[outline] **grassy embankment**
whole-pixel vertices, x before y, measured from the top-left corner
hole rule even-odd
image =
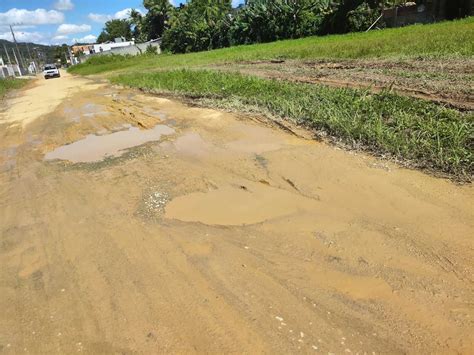
[[[175,55],[167,54],[156,56],[146,56],[125,58],[121,56],[111,57],[95,57],[84,64],[70,68],[69,72],[85,75],[102,73],[125,68],[136,71],[159,69],[175,69],[179,67],[194,67],[228,62],[281,59],[300,59],[304,60],[321,59],[404,58],[427,58],[472,57],[474,50],[474,17],[459,21],[447,22],[430,25],[420,25],[362,33],[307,38],[244,46],[238,46],[205,52]]]
[[[415,26],[374,32],[285,41],[260,45],[244,46],[193,54],[130,58],[100,57],[72,69],[72,73],[93,74],[122,69],[122,75],[111,79],[116,83],[162,92],[175,93],[209,98],[230,103],[239,107],[249,105],[281,117],[288,118],[328,134],[346,143],[372,151],[408,161],[417,166],[429,168],[468,180],[474,171],[472,144],[474,133],[474,120],[471,113],[464,113],[417,99],[404,97],[387,92],[375,94],[365,90],[344,89],[255,78],[238,74],[199,70],[199,66],[225,62],[286,58],[316,59],[379,58],[472,58],[474,51],[474,18],[461,21],[422,26]]]
[[[8,91],[14,89],[18,89],[22,87],[27,84],[28,80],[14,79],[0,79],[0,99],[2,99],[7,92]]]

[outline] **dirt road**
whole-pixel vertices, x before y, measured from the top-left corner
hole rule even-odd
[[[159,352],[260,353],[422,353],[473,352],[474,296],[473,189],[367,157],[282,132],[244,116],[188,106],[177,102],[64,75],[61,79],[42,80],[1,105],[0,129],[0,353],[155,353]]]

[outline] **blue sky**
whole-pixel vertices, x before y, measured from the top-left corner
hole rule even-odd
[[[115,18],[126,18],[131,8],[137,9],[143,12],[142,0],[0,0],[0,39],[13,40],[8,25],[14,24],[15,34],[18,41],[29,41],[44,44],[56,44],[80,42],[94,42],[106,21]],[[185,0],[171,0],[174,5]],[[233,0],[234,6],[244,0]]]

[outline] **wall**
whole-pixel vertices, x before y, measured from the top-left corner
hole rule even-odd
[[[102,53],[108,51],[115,50],[113,49],[118,49],[121,47],[127,47],[132,45],[135,43],[132,41],[128,42],[110,43],[94,44],[93,46],[95,54],[96,53]]]
[[[161,41],[157,40],[144,43],[136,44],[125,47],[118,48],[114,48],[108,51],[98,52],[91,55],[113,55],[111,54],[120,55],[138,55],[144,53],[149,45],[157,48],[157,52],[161,54],[161,50],[160,46],[161,42]]]
[[[0,78],[12,77],[17,76],[21,76],[20,70],[18,66],[19,65],[3,65],[5,66],[0,66]]]

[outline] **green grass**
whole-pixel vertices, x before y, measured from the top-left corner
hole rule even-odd
[[[18,89],[24,86],[28,82],[27,80],[15,79],[0,79],[0,99],[2,99],[7,92],[8,91],[14,89]]]
[[[128,68],[137,71],[152,69],[172,69],[186,67],[192,67],[229,62],[259,60],[284,59],[297,59],[310,60],[323,59],[398,58],[424,58],[471,57],[474,53],[474,17],[461,20],[427,25],[417,25],[400,28],[358,33],[320,37],[310,37],[301,39],[234,47],[204,52],[176,55],[165,54],[157,56],[123,57],[94,57],[85,63],[71,68],[69,72],[87,75]]]
[[[416,166],[430,168],[462,178],[473,174],[472,138],[474,134],[474,121],[472,116],[439,106],[422,100],[400,96],[386,92],[376,94],[363,90],[330,88],[322,86],[264,79],[232,73],[225,73],[203,70],[190,70],[183,69],[141,74],[136,73],[121,75],[111,79],[113,83],[121,84],[161,92],[168,92],[238,102],[256,107],[276,115],[293,120],[329,134],[347,143],[363,147],[368,150],[413,162]]]

